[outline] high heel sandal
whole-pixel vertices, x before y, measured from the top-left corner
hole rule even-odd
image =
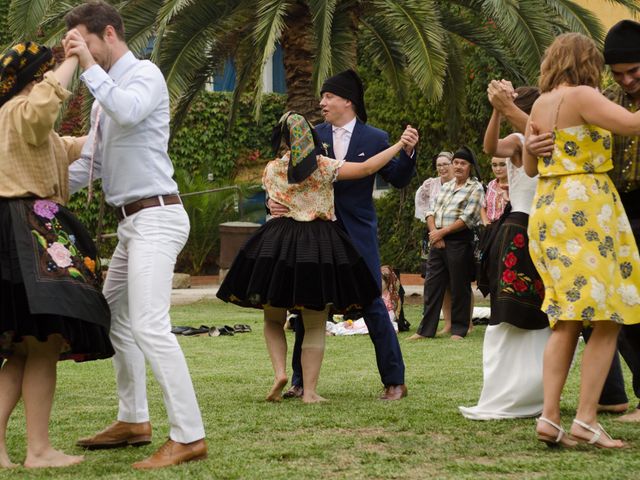
[[[555,428],[558,432],[557,436],[550,435],[541,433],[537,433],[537,439],[542,442],[543,442],[550,448],[555,448],[560,447],[571,448],[576,446],[577,442],[573,440],[569,434],[563,429],[563,427],[546,418],[541,416],[535,421],[545,423]]]
[[[590,439],[586,439],[572,434],[573,438],[575,438],[578,442],[587,444],[592,445],[598,448],[625,448],[626,446],[622,441],[620,446],[608,446],[603,444],[600,440],[603,436],[609,440],[614,442],[614,440],[605,430],[598,422],[596,429],[588,424],[577,419],[573,419],[573,423],[581,427],[586,430],[590,431],[593,435]]]

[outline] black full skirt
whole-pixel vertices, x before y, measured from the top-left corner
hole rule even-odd
[[[33,337],[40,341],[46,341],[50,335],[59,334],[65,342],[59,359],[72,359],[76,361],[84,361],[111,357],[115,353],[109,338],[110,317],[109,308],[101,292],[101,275],[95,247],[88,232],[67,209],[53,202],[47,202],[41,211],[35,206],[36,199],[0,199],[0,358],[11,356],[15,343],[21,342],[26,337]],[[44,217],[37,214],[36,210],[46,213]]]
[[[540,309],[544,298],[544,287],[541,279],[529,254],[527,229],[528,223],[528,215],[522,212],[511,212],[499,228],[490,251],[491,259],[489,263],[489,277],[491,288],[491,310],[490,325],[496,325],[503,322],[509,323],[521,329],[535,330],[549,327],[549,322],[546,314]]]
[[[301,222],[288,218],[275,218],[263,225],[245,244],[238,253],[217,294],[220,299],[245,307],[262,308],[266,305],[288,309],[305,308],[322,311],[329,304],[333,312],[342,313],[364,310],[374,299],[380,296],[380,288],[366,264],[344,231],[334,222],[319,220]]]

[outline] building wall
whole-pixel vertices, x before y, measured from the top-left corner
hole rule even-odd
[[[601,22],[606,30],[622,19],[632,18],[628,10],[622,6],[612,4],[611,2],[603,0],[575,0],[576,3],[594,12]],[[636,20],[640,21],[637,17]]]

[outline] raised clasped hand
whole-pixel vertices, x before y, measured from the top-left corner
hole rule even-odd
[[[413,128],[411,125],[407,125],[401,137],[401,140],[404,145],[403,147],[407,155],[411,155],[413,152],[419,140],[419,135],[417,129]]]
[[[67,33],[62,41],[62,43],[65,53],[65,57],[78,56],[80,66],[84,71],[96,63],[91,53],[90,52],[85,40],[77,29],[70,29]]]
[[[492,80],[489,84],[487,90],[489,102],[496,110],[501,111],[508,105],[512,104],[517,95],[510,81],[504,80]]]

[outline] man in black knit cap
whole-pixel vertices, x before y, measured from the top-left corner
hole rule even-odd
[[[354,70],[346,70],[326,80],[322,86],[320,106],[325,122],[316,127],[316,132],[323,146],[323,153],[329,157],[354,162],[362,162],[389,146],[387,133],[367,124],[363,84]],[[377,236],[377,220],[372,197],[375,174],[363,179],[337,182],[334,186],[334,198],[337,221],[345,230],[379,283],[381,283],[381,275]],[[377,363],[384,389],[381,400],[397,400],[407,395],[404,374],[405,368],[398,340],[382,298],[378,297],[367,309],[364,316],[375,350]],[[414,142],[403,150],[398,158],[394,159],[378,172],[385,180],[399,189],[408,185],[415,173],[415,146],[419,139],[417,130],[413,129]],[[300,366],[300,353],[304,329],[297,327],[292,363],[293,367],[292,387],[284,397],[301,396],[303,384]],[[274,216],[286,212],[286,208],[270,200],[269,209]]]
[[[609,65],[614,79],[616,83],[604,92],[608,98],[634,113],[640,106],[640,23],[629,20],[622,20],[612,27],[607,34],[604,45],[604,52],[605,63]],[[627,137],[613,134],[613,145],[612,156],[614,167],[610,175],[618,191],[632,228],[636,243],[640,248],[640,162],[639,137]],[[632,373],[633,390],[636,397],[640,400],[640,324],[622,326],[617,346]],[[603,388],[603,397],[612,391],[624,391],[624,381],[620,370],[612,369]],[[640,422],[640,403],[633,411],[619,418],[622,421]]]

